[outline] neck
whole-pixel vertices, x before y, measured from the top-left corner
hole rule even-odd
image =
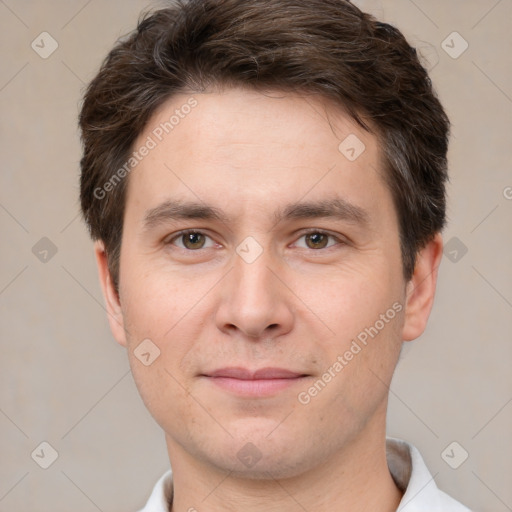
[[[379,436],[360,435],[345,447],[320,464],[290,478],[275,479],[269,474],[269,479],[261,480],[235,477],[231,474],[199,461],[188,454],[178,445],[168,438],[168,446],[173,472],[173,484],[174,492],[171,512],[195,511],[200,512],[223,512],[244,510],[244,512],[294,512],[306,510],[310,512],[325,512],[335,510],[342,512],[360,512],[371,510],[378,512],[392,512],[396,511],[402,496],[391,477],[386,460],[385,433],[383,427]]]

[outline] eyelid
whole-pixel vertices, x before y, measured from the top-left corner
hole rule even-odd
[[[316,249],[306,248],[315,251],[325,250],[340,244],[347,244],[348,242],[345,238],[324,229],[316,228],[305,228],[307,229],[300,230],[294,234],[295,240],[292,245],[297,243],[298,240],[309,234],[321,234],[335,240],[337,243],[322,249]],[[203,230],[201,229],[187,228],[189,229],[184,229],[167,236],[163,239],[164,244],[176,245],[172,243],[184,235],[191,233],[200,234],[211,240],[216,244],[219,245],[214,239]],[[189,249],[183,249],[190,252],[197,252],[203,249],[208,249],[212,247],[204,247],[196,250]],[[178,248],[182,249],[184,248],[179,247]]]
[[[297,237],[295,243],[300,239],[309,234],[321,234],[331,238],[335,240],[336,244],[320,249],[316,249],[306,248],[312,251],[318,252],[320,251],[329,249],[335,246],[340,244],[344,245],[348,243],[348,242],[345,238],[340,236],[339,234],[335,234],[329,231],[319,228],[309,228],[299,231],[295,236]]]
[[[217,244],[210,235],[201,229],[187,228],[189,229],[184,229],[178,232],[173,233],[167,236],[163,240],[164,245],[173,245],[181,249],[191,252],[197,252],[203,249],[208,249],[212,247],[201,248],[194,250],[180,247],[176,246],[173,242],[178,239],[184,235],[191,233],[200,234],[211,240],[216,244]]]

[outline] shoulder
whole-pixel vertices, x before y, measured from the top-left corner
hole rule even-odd
[[[398,439],[388,438],[386,442],[387,459],[390,472],[396,484],[404,494],[397,510],[401,512],[471,512],[468,508],[438,488],[434,478],[428,469],[420,453],[413,445]]]
[[[172,483],[172,471],[169,470],[157,481],[146,504],[139,512],[169,512],[169,504],[172,500],[172,494],[173,490]]]

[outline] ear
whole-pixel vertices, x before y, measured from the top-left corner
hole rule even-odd
[[[115,288],[108,266],[108,261],[103,242],[96,241],[94,247],[95,254],[101,286],[105,302],[111,331],[116,341],[122,346],[126,346],[126,335],[124,327],[124,321],[119,296]]]
[[[424,331],[433,305],[438,273],[438,268],[440,264],[443,252],[443,240],[439,232],[417,255],[415,267],[413,275],[407,284],[406,293],[406,302],[404,324],[402,334],[403,341],[412,341],[421,335]]]

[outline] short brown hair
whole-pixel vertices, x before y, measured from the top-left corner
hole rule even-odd
[[[120,250],[125,202],[126,179],[120,180],[107,195],[97,193],[128,160],[135,140],[157,109],[177,92],[194,91],[200,92],[210,87],[246,87],[258,90],[300,91],[317,94],[340,106],[365,129],[379,137],[385,162],[385,178],[391,192],[398,215],[404,276],[408,280],[413,272],[417,252],[443,228],[445,221],[445,191],[449,121],[432,88],[432,84],[414,49],[407,42],[399,30],[364,13],[347,0],[175,0],[166,8],[143,15],[136,30],[116,43],[87,89],[80,116],[83,151],[81,162],[81,207],[92,236],[104,242],[114,283],[118,284]]]

